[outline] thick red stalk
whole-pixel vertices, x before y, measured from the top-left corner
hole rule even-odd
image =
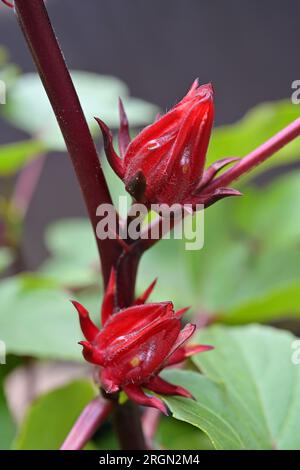
[[[15,7],[16,13],[42,81],[55,114],[62,133],[79,182],[94,231],[96,236],[96,227],[99,219],[96,215],[96,209],[102,203],[112,203],[110,195],[92,138],[76,92],[52,27],[43,0],[15,0]],[[114,240],[107,239],[101,241],[96,237],[97,244],[100,256],[105,284],[108,282],[111,266],[115,265],[121,251],[119,244]]]
[[[125,252],[119,259],[117,267],[117,298],[118,306],[121,308],[127,307],[132,304],[134,300],[136,279],[139,265],[140,259],[143,253],[139,244],[137,242],[133,249],[127,253]]]
[[[104,421],[112,410],[113,406],[113,402],[105,399],[101,397],[97,397],[86,406],[74,425],[72,429],[61,447],[61,450],[79,450],[83,448],[91,438],[95,432]]]
[[[140,416],[140,411],[137,405],[129,400],[122,406],[117,407],[115,411],[114,422],[117,435],[119,440],[122,444],[122,450],[147,450],[147,447],[144,436]]]
[[[298,118],[257,148],[244,157],[232,167],[216,178],[207,186],[207,190],[203,191],[203,193],[212,191],[218,188],[227,186],[244,174],[259,164],[260,164],[294,139],[300,135],[300,118]]]

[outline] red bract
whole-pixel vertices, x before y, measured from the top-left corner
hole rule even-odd
[[[202,345],[184,346],[195,330],[195,326],[189,323],[181,330],[180,318],[185,313],[186,308],[175,313],[172,302],[142,304],[150,294],[153,285],[138,299],[137,304],[115,313],[112,298],[115,288],[115,276],[113,271],[102,307],[102,327],[100,331],[91,320],[87,311],[79,302],[73,302],[79,314],[81,328],[86,340],[79,343],[83,346],[83,356],[87,361],[99,366],[99,376],[101,385],[107,393],[113,393],[123,389],[129,398],[142,405],[155,407],[166,414],[166,407],[159,398],[147,396],[142,388],[148,389],[158,393],[191,397],[190,393],[183,388],[169,383],[157,376],[163,368],[181,362],[190,355],[211,349],[211,346]]]
[[[156,204],[163,203],[171,205],[175,203],[186,204],[203,204],[207,206],[226,196],[239,195],[238,191],[228,188],[218,188],[211,192],[207,191],[207,187],[218,171],[238,158],[227,158],[217,162],[205,170],[205,162],[214,116],[213,91],[211,84],[199,86],[196,79],[187,95],[167,113],[145,128],[130,142],[128,123],[122,103],[120,103],[120,114],[121,122],[119,134],[119,146],[122,159],[116,153],[113,147],[111,132],[102,120],[97,119],[103,134],[105,149],[108,160],[113,169],[124,182],[127,190],[137,201],[149,204]]]

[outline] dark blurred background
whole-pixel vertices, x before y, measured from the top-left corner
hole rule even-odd
[[[70,68],[115,75],[127,83],[132,94],[167,108],[183,95],[194,78],[198,76],[201,82],[212,81],[216,92],[216,125],[230,123],[240,118],[250,108],[263,101],[282,99],[291,96],[291,81],[300,79],[299,60],[300,30],[299,26],[300,10],[300,0],[143,0],[48,0],[48,9],[67,61]],[[42,242],[43,228],[52,220],[63,217],[84,215],[85,211],[68,157],[54,154],[48,160],[26,221],[25,256],[28,267],[34,268],[45,254]],[[23,71],[32,71],[34,67],[12,11],[0,4],[0,43],[6,46],[10,52],[12,61],[20,65]],[[0,144],[24,138],[23,134],[0,121]],[[32,114],[34,108],[27,111]]]

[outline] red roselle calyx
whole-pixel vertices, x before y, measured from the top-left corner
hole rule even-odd
[[[86,309],[77,302],[73,302],[78,312],[82,331],[87,341],[79,342],[83,347],[83,356],[89,362],[99,367],[98,374],[101,386],[109,394],[124,390],[130,399],[139,404],[157,408],[165,414],[167,409],[160,399],[146,395],[143,388],[162,394],[176,395],[191,397],[190,393],[183,388],[169,383],[158,376],[163,368],[182,362],[185,358],[194,354],[212,349],[212,347],[204,345],[183,346],[195,331],[195,325],[187,324],[182,330],[180,319],[187,309],[175,312],[171,302],[167,302],[143,304],[147,299],[152,289],[147,289],[146,294],[140,297],[133,306],[114,312],[115,274],[112,270],[110,281],[104,299],[102,307],[102,326],[101,330],[92,322]]]
[[[215,162],[205,169],[206,154],[209,142],[213,121],[214,108],[213,103],[213,90],[210,84],[200,86],[196,79],[187,95],[167,113],[145,128],[130,142],[128,121],[122,104],[120,101],[120,117],[119,144],[121,159],[116,153],[113,147],[113,135],[103,121],[96,119],[103,133],[105,151],[109,162],[116,173],[124,182],[127,190],[136,201],[149,205],[154,204],[163,204],[171,205],[175,203],[192,205],[196,209],[196,204],[202,204],[206,207],[225,197],[241,195],[239,191],[226,186],[250,170],[267,159],[285,145],[300,135],[300,118],[296,120],[256,149],[243,158],[235,157],[224,158]],[[226,165],[235,164],[219,176],[216,176]]]
[[[174,203],[185,204],[203,204],[207,206],[224,197],[241,194],[236,190],[220,187],[211,192],[207,191],[208,185],[214,177],[222,168],[239,159],[234,157],[220,160],[205,170],[206,155],[213,123],[214,114],[213,91],[211,84],[199,86],[198,80],[196,80],[184,98],[167,113],[145,128],[130,142],[127,117],[120,101],[120,115],[121,121],[119,135],[119,146],[122,159],[117,155],[113,147],[111,132],[102,120],[97,119],[103,135],[106,154],[110,164],[118,176],[124,181],[127,191],[138,201],[147,204],[159,204],[164,203],[170,205]]]

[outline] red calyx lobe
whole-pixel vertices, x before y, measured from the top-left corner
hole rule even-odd
[[[210,84],[199,87],[194,85],[187,96],[177,105],[153,124],[145,128],[131,143],[127,149],[124,160],[124,181],[127,186],[140,170],[146,178],[146,185],[145,200],[154,203],[164,203],[171,204],[175,202],[184,202],[189,195],[195,191],[202,176],[208,144],[212,127],[214,111],[213,102],[213,92]]]
[[[206,346],[195,346],[191,353],[189,353],[190,347],[183,346],[193,333],[195,329],[194,325],[188,324],[181,330],[180,317],[184,314],[185,309],[175,313],[171,302],[140,304],[115,312],[111,302],[111,296],[114,289],[115,276],[112,274],[110,284],[104,299],[106,321],[100,331],[91,320],[86,310],[77,302],[73,302],[79,314],[81,328],[87,340],[80,343],[83,347],[83,354],[86,360],[99,366],[99,375],[102,386],[108,394],[123,389],[135,402],[149,406],[154,406],[166,413],[165,407],[159,399],[147,396],[142,389],[142,386],[158,393],[181,395],[187,397],[191,395],[184,389],[168,383],[158,377],[159,372],[166,366],[183,361],[187,356],[211,348]],[[139,302],[146,299],[152,289],[148,288],[145,293],[139,297]],[[107,309],[110,304],[110,313]]]

